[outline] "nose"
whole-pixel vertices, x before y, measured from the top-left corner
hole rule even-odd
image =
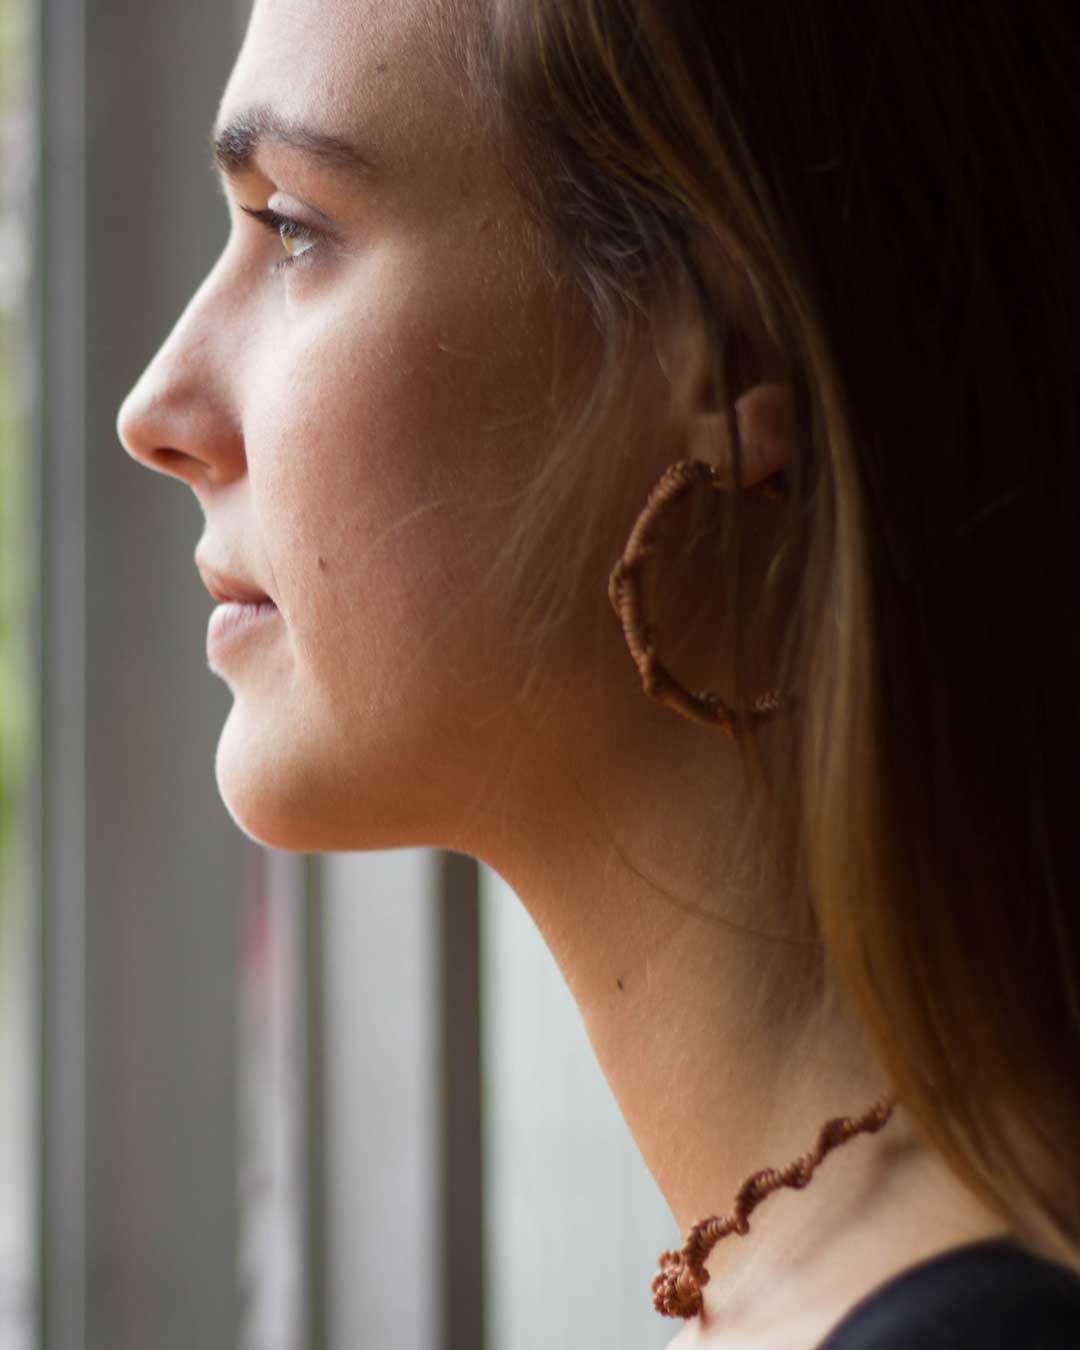
[[[222,287],[220,269],[215,267],[192,298],[174,328],[123,403],[117,417],[117,434],[127,452],[146,467],[184,481],[199,497],[201,489],[229,483],[247,471],[237,396],[239,374],[229,359],[230,346],[236,351],[236,314],[231,314],[228,294]]]

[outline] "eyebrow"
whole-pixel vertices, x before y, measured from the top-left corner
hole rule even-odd
[[[231,119],[227,124],[212,129],[210,139],[214,168],[224,177],[234,179],[253,169],[260,142],[267,141],[286,146],[316,161],[325,168],[356,182],[369,183],[380,167],[376,160],[346,139],[305,125],[261,106],[252,108]]]

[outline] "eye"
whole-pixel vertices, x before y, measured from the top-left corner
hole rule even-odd
[[[288,267],[308,257],[313,251],[319,239],[318,232],[302,223],[268,208],[258,209],[242,206],[241,210],[259,222],[270,232],[277,235],[287,255],[272,266],[275,271]]]

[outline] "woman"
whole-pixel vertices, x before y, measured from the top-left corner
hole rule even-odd
[[[211,622],[208,659],[235,696],[216,756],[218,788],[240,828],[267,845],[301,851],[437,845],[481,857],[515,887],[557,958],[633,1136],[688,1238],[683,1252],[664,1254],[653,1290],[658,1310],[685,1321],[673,1344],[762,1348],[1080,1344],[1080,850],[1076,847],[1078,514],[1077,13],[1063,1],[838,5],[798,0],[258,0],[213,137],[233,229],[224,252],[119,414],[128,452],[194,490],[207,522],[195,560],[221,607]]]

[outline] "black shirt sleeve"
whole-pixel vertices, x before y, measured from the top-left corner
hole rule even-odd
[[[971,1244],[937,1256],[898,1275],[858,1303],[820,1345],[817,1350],[1080,1350],[1080,1277],[1060,1266],[1032,1255],[1011,1239],[1001,1238]]]

